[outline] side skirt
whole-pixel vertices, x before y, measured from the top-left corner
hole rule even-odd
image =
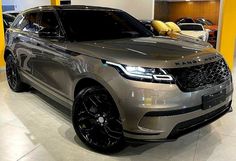
[[[72,110],[73,102],[73,101],[69,99],[54,91],[45,85],[44,85],[43,81],[41,84],[41,81],[36,79],[37,78],[34,78],[28,74],[22,71],[20,71],[20,74],[23,80],[24,81],[31,85],[32,87],[41,92],[45,95],[49,97],[57,102],[62,105],[70,109],[71,110]]]

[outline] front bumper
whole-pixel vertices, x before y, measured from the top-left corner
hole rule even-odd
[[[124,136],[130,140],[148,141],[153,141],[172,140],[177,138],[185,133],[196,129],[209,123],[222,116],[230,110],[231,106],[233,86],[231,80],[225,82],[210,88],[192,92],[182,92],[176,84],[163,84],[134,81],[128,80],[119,75],[116,75],[115,71],[110,71],[113,76],[113,79],[107,80],[110,88],[110,92],[115,100],[121,115],[121,118],[124,131]],[[226,99],[222,102],[208,109],[202,110],[202,97],[206,95],[210,95],[221,91],[222,89],[226,90]],[[221,112],[221,108],[225,108]]]
[[[126,141],[129,142],[141,143],[152,142],[163,142],[176,140],[177,138],[181,136],[189,133],[196,130],[213,122],[226,114],[226,113],[231,112],[232,112],[231,101],[230,103],[221,107],[216,110],[199,117],[179,123],[174,127],[168,137],[164,139],[138,139],[126,138]],[[138,135],[140,134],[135,134]],[[159,135],[158,133],[157,135]]]
[[[186,121],[180,123],[176,125],[169,135],[168,135],[167,139],[174,139],[178,138],[178,137],[188,133],[204,126],[218,119],[224,115],[228,112],[232,112],[231,102],[211,112],[196,118]]]
[[[232,111],[231,102],[230,100],[230,102],[210,112],[203,115],[197,115],[198,111],[194,112],[196,115],[195,117],[193,113],[188,114],[189,116],[186,114],[182,115],[168,116],[162,119],[163,124],[168,124],[170,128],[170,132],[166,133],[163,129],[163,131],[159,133],[137,133],[126,131],[125,130],[124,134],[126,138],[129,142],[153,142],[170,141],[175,140],[179,137],[186,134],[196,130],[200,128],[213,122],[223,116],[227,113]],[[148,118],[151,120],[158,120],[158,115],[157,118]],[[176,122],[173,120],[179,120],[181,119],[182,120],[175,123],[172,122]],[[185,115],[187,119],[185,119]],[[160,121],[159,124],[161,124]],[[165,116],[160,116],[163,117]]]

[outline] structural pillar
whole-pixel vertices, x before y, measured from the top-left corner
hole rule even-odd
[[[3,56],[4,50],[4,45],[5,47],[4,42],[4,29],[3,22],[2,7],[2,0],[0,0],[0,6],[1,4],[0,9],[0,69],[4,68],[5,64]]]
[[[60,5],[60,0],[51,0],[51,5]]]
[[[233,68],[234,58],[235,49],[236,37],[236,27],[235,29],[236,23],[236,17],[235,19],[236,12],[236,8],[235,10],[236,4],[236,0],[223,0],[221,8],[221,23],[219,24],[220,28],[219,40],[218,44],[218,48],[223,55],[232,71]]]

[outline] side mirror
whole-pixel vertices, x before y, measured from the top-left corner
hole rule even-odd
[[[41,29],[38,33],[39,37],[43,38],[56,39],[60,39],[64,38],[64,37],[60,35],[56,29],[50,28],[45,28]]]
[[[152,28],[153,27],[149,24],[144,24],[145,28],[151,31],[153,31]]]

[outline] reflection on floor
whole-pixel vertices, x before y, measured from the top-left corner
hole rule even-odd
[[[18,94],[20,93],[15,93],[10,90],[5,79],[5,73],[0,73],[0,157],[0,161],[79,161],[92,161],[96,160],[111,161],[119,160],[126,161],[158,161],[207,161],[236,161],[236,112],[230,113],[208,126],[180,138],[174,142],[149,144],[137,146],[131,146],[119,153],[114,155],[104,155],[93,152],[85,147],[75,135],[70,119],[70,112],[63,107],[52,101],[38,92],[33,90],[34,91]],[[235,81],[236,79],[236,72],[235,75]]]

